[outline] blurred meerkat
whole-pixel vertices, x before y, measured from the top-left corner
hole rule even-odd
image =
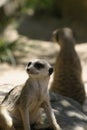
[[[58,125],[51,107],[49,99],[48,87],[48,83],[51,75],[53,71],[53,69],[50,65],[49,63],[44,60],[36,59],[37,60],[33,60],[28,63],[27,68],[26,70],[29,75],[29,77],[25,83],[24,85],[21,85],[14,88],[8,93],[2,102],[0,106],[0,127],[4,130],[15,130],[15,126],[14,124],[18,123],[22,124],[23,123],[24,130],[31,130],[30,125],[36,123],[38,126],[39,119],[40,113],[39,115],[39,110],[41,107],[44,108],[44,112],[45,111],[48,118],[49,122],[51,126],[55,130],[60,130],[60,126]]]
[[[69,97],[75,100],[81,104],[83,104],[85,99],[85,94],[84,85],[82,79],[82,70],[80,60],[75,49],[75,40],[71,29],[69,28],[61,28],[63,29],[59,29],[53,32],[53,38],[60,46],[60,50],[58,56],[57,56],[54,68],[54,77],[53,82],[51,86],[51,91],[53,91],[57,93],[57,92],[62,95],[65,96]]]

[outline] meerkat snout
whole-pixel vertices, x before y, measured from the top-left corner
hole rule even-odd
[[[28,68],[26,70],[28,73],[30,69]]]

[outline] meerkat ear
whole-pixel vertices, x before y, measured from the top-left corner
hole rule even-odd
[[[53,72],[53,68],[51,68],[53,67],[49,68],[49,77]]]
[[[57,30],[53,31],[53,41],[54,41],[58,42],[59,40],[59,29],[55,29]]]

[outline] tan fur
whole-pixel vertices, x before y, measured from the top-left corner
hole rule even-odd
[[[51,75],[48,75],[52,73],[52,69],[50,65],[45,61],[44,60],[36,59],[38,60],[31,61],[27,66],[27,73],[29,74],[29,78],[27,80],[24,85],[21,85],[14,88],[10,91],[2,102],[2,103],[0,106],[0,127],[4,130],[15,130],[17,125],[17,128],[19,125],[19,128],[21,124],[23,124],[24,130],[29,130],[31,129],[30,125],[34,124],[39,122],[40,124],[40,108],[42,107],[46,113],[47,116],[50,124],[53,128],[55,130],[60,130],[60,126],[57,123],[53,112],[49,101],[49,97],[48,88],[47,88],[50,76]],[[41,68],[39,64],[38,66],[38,63],[42,64],[42,66]],[[36,64],[37,63],[37,66]]]
[[[84,85],[82,79],[82,70],[80,60],[76,52],[75,47],[75,40],[71,29],[69,28],[64,28],[54,31],[53,35],[53,39],[60,45],[60,50],[55,63],[54,72],[54,77],[53,82],[51,87],[51,91],[53,91],[62,95],[65,96],[69,97],[75,100],[81,104],[83,104],[85,99],[85,94]]]

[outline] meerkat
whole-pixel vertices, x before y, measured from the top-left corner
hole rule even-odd
[[[4,130],[15,130],[15,126],[14,124],[18,123],[23,124],[23,126],[24,130],[31,130],[30,124],[31,125],[35,123],[37,124],[39,121],[39,109],[42,107],[44,110],[46,114],[50,124],[50,126],[52,126],[54,130],[59,130],[61,129],[57,122],[51,107],[49,99],[48,84],[50,77],[53,71],[53,69],[49,63],[44,60],[39,59],[35,59],[35,60],[30,61],[27,66],[26,70],[29,76],[29,77],[26,82],[22,85],[17,86],[10,91],[6,96],[2,102],[0,106],[0,127]]]
[[[69,28],[61,28],[63,29],[58,29],[53,32],[53,40],[59,44],[60,48],[60,50],[58,56],[57,55],[56,61],[54,67],[54,77],[53,81],[51,85],[51,91],[53,91],[57,93],[57,92],[62,95],[65,96],[69,97],[75,100],[81,104],[81,106],[84,102],[85,98],[85,94],[84,85],[82,79],[82,70],[80,60],[75,49],[75,41],[72,30]]]

